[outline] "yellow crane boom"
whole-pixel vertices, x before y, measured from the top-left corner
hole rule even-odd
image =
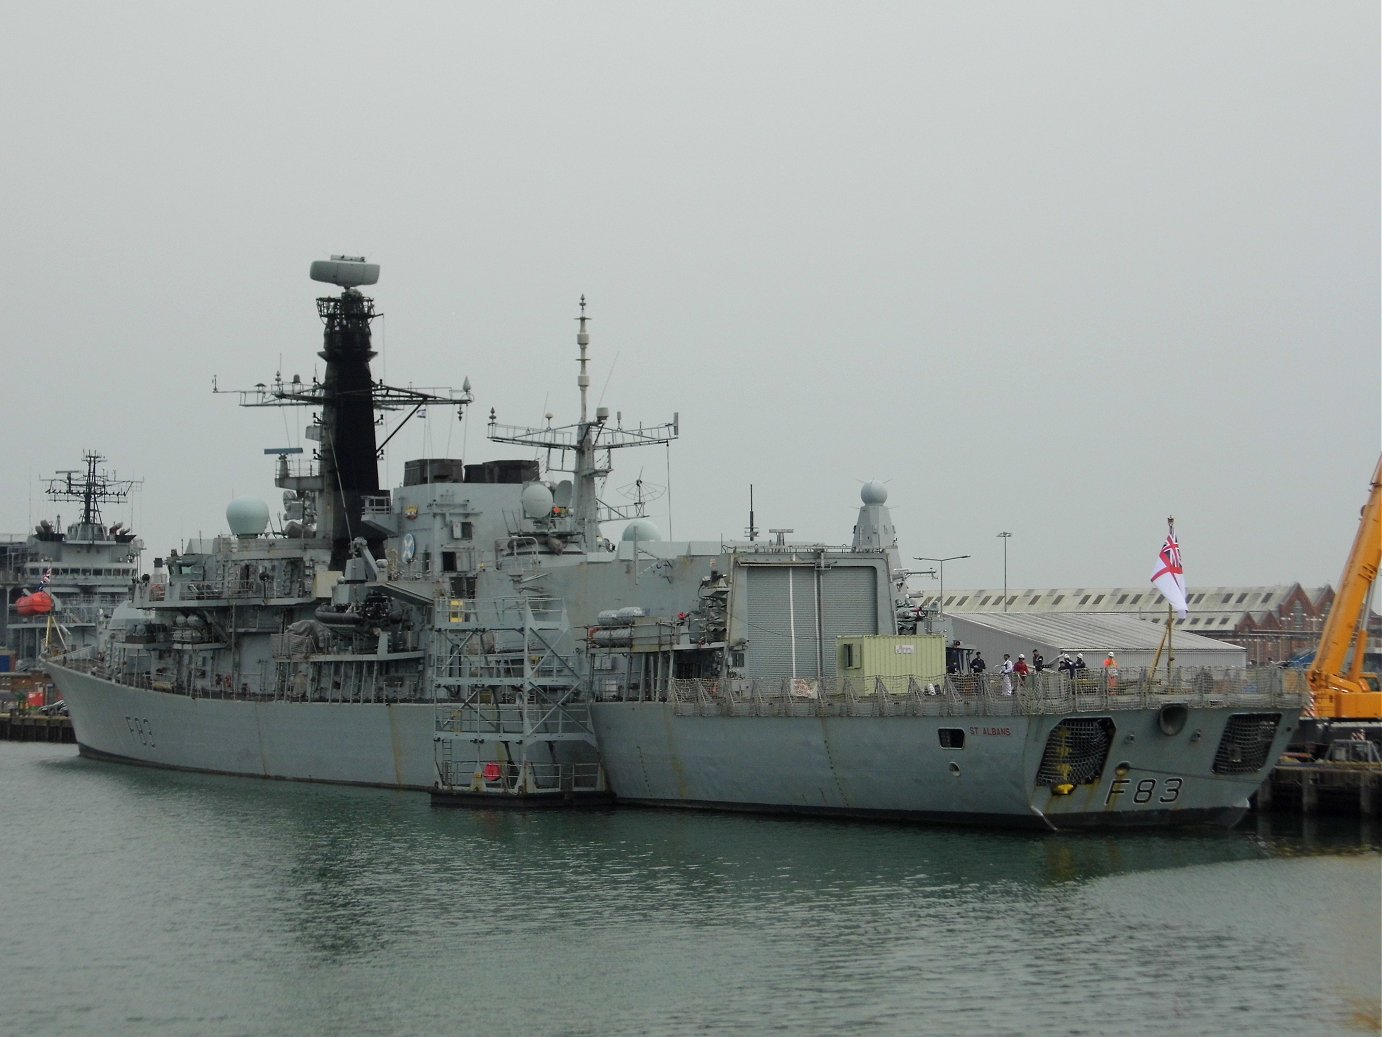
[[[1382,691],[1377,673],[1363,673],[1371,594],[1382,560],[1382,456],[1372,476],[1370,495],[1361,512],[1358,531],[1343,572],[1335,599],[1325,621],[1315,659],[1306,674],[1313,699],[1313,715],[1318,719],[1382,720]]]

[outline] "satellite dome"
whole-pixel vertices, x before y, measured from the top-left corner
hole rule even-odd
[[[240,497],[231,501],[226,510],[226,519],[232,533],[239,538],[252,538],[261,535],[267,527],[269,520],[269,510],[267,505],[262,499],[249,497]]]
[[[866,505],[880,505],[886,502],[888,495],[886,487],[880,482],[876,480],[871,480],[863,485],[860,492],[862,502]]]
[[[542,483],[532,482],[525,485],[521,493],[521,500],[524,516],[529,519],[540,519],[549,517],[552,511],[553,503],[553,496],[551,490]]]
[[[662,539],[660,531],[653,522],[645,518],[638,518],[629,522],[623,532],[621,539],[625,542],[630,542],[635,540],[644,541],[658,541]]]

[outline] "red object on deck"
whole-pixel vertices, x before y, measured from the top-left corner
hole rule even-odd
[[[46,592],[40,591],[29,595],[21,596],[16,602],[16,610],[21,616],[50,614],[54,609],[54,603],[52,597]]]

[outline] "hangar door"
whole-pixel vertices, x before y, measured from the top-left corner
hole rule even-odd
[[[835,641],[841,635],[889,633],[878,629],[878,569],[872,566],[838,566],[822,569],[808,563],[795,565],[759,564],[740,566],[735,585],[746,644],[744,674],[749,677],[819,678],[836,676]]]

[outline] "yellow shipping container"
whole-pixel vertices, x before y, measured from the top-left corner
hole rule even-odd
[[[840,678],[905,677],[914,676],[935,680],[945,674],[945,639],[939,635],[852,635],[837,638],[837,673]]]

